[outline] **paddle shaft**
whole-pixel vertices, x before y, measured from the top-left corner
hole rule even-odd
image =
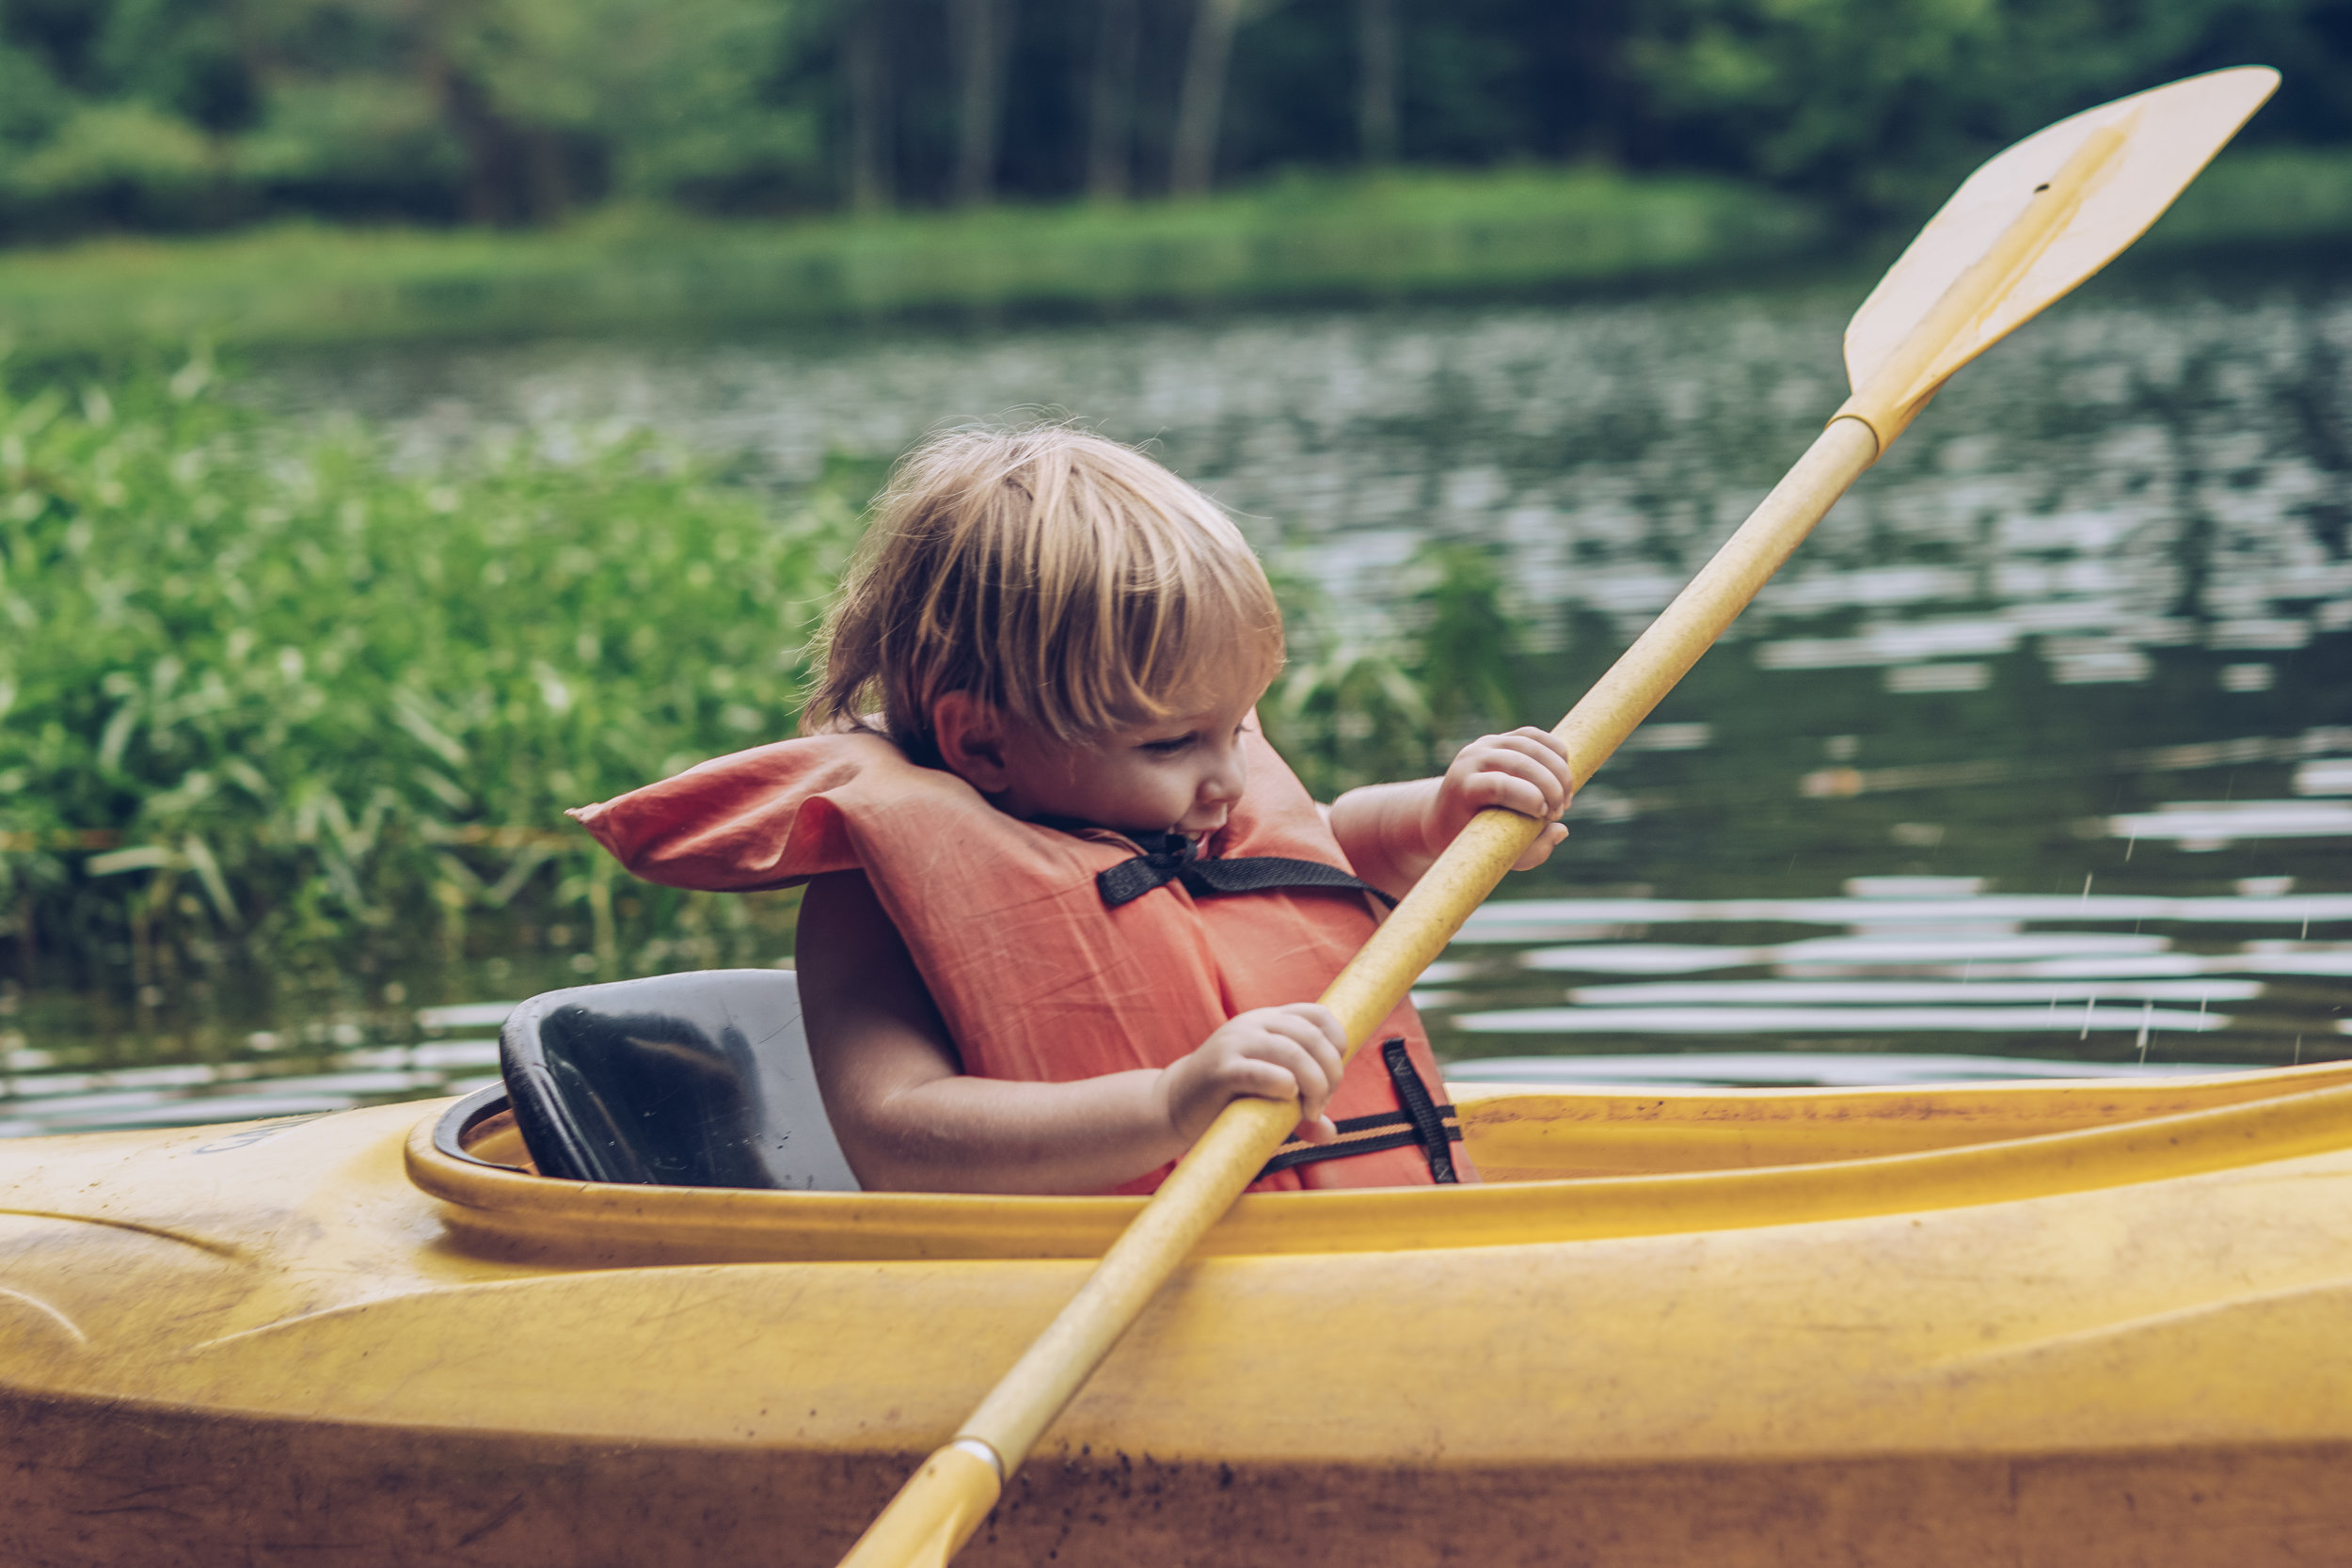
[[[1199,1241],[1251,1182],[1296,1126],[1296,1103],[1245,1097],[1229,1104],[1105,1255],[1081,1289],[962,1426],[956,1440],[936,1452],[844,1560],[844,1568],[891,1568],[945,1562],[978,1525],[1009,1475]],[[1878,438],[1859,418],[1836,419],[1716,555],[1556,728],[1580,785],[1588,780],[1714,641],[1880,451]],[[1478,815],[1432,865],[1320,998],[1340,1017],[1353,1055],[1405,998],[1409,989],[1542,830],[1537,819],[1494,808]]]
[[[960,1435],[981,1440],[1013,1468],[1178,1263],[1255,1178],[1298,1123],[1294,1102],[1244,1098],[1231,1103],[1179,1165],[1065,1309],[965,1424]],[[1859,420],[1836,419],[1750,518],[1556,728],[1580,785],[1589,779],[1718,637],[1879,452],[1876,438]],[[1321,997],[1343,1024],[1352,1058],[1542,830],[1540,821],[1494,808],[1479,814],[1430,867]]]
[[[1888,294],[1909,322],[1891,354],[1857,378],[1852,398],[1731,539],[1556,728],[1580,785],[1588,780],[1733,620],[1855,479],[1881,455],[1951,372],[2103,265],[2144,229],[2276,85],[2276,72],[2224,71],[2122,100],[2123,118],[2094,127],[1997,227],[1973,261],[1931,300]],[[844,1568],[941,1568],[993,1508],[1006,1477],[1093,1371],[1170,1275],[1295,1127],[1295,1103],[1245,1098],[1228,1105],[1083,1286],[948,1445],[936,1451],[844,1559]],[[1443,853],[1322,996],[1343,1024],[1352,1058],[1542,829],[1537,820],[1493,809],[1480,814]],[[2193,133],[2159,150],[2140,175],[2139,198],[2107,213],[2102,241],[2036,285],[2033,270],[2054,245],[2074,230],[2158,103],[2171,119],[2204,117]],[[2062,125],[2011,148],[1963,186],[2018,158]]]

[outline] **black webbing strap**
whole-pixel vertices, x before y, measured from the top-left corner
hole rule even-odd
[[[1176,880],[1197,895],[1230,895],[1296,888],[1324,889],[1368,893],[1393,908],[1396,900],[1347,872],[1323,863],[1279,857],[1203,858],[1200,843],[1182,833],[1133,835],[1146,852],[1097,874],[1096,884],[1105,906],[1114,909]]]
[[[1340,1135],[1335,1142],[1314,1145],[1294,1139],[1279,1149],[1259,1173],[1259,1179],[1299,1165],[1418,1145],[1429,1164],[1434,1181],[1442,1184],[1459,1183],[1459,1177],[1451,1156],[1451,1145],[1463,1139],[1454,1106],[1435,1104],[1412,1064],[1404,1039],[1396,1038],[1382,1042],[1382,1057],[1405,1110],[1340,1119],[1334,1123]]]
[[[1451,1157],[1450,1141],[1460,1136],[1458,1126],[1450,1130],[1411,1062],[1405,1040],[1400,1037],[1382,1042],[1383,1058],[1400,1098],[1419,1135],[1435,1181],[1442,1185],[1458,1181]]]

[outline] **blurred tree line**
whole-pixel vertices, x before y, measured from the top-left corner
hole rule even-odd
[[[22,239],[106,229],[188,230],[301,214],[325,219],[536,224],[615,198],[728,214],[1184,194],[1280,168],[1565,160],[1729,173],[1815,195],[1862,216],[1917,207],[1989,150],[2076,107],[2201,69],[2262,60],[2287,70],[2287,87],[2252,134],[2274,142],[2352,143],[2352,0],[0,0],[0,235]]]

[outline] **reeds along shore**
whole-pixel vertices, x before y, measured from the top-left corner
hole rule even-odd
[[[0,405],[0,923],[11,969],[43,985],[101,978],[167,985],[245,957],[278,964],[342,962],[371,948],[422,957],[463,952],[469,921],[569,918],[609,960],[625,941],[679,929],[678,898],[653,889],[620,889],[562,810],[792,728],[805,641],[852,531],[856,503],[827,483],[782,499],[714,484],[671,454],[641,443],[557,459],[516,446],[422,476],[397,471],[370,432],[277,425],[220,394],[199,360],[168,378],[21,377]],[[751,919],[735,902],[696,921]]]

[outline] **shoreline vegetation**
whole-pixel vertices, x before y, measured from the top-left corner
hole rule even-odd
[[[793,732],[805,640],[852,536],[864,491],[853,469],[785,498],[713,483],[671,452],[635,441],[558,462],[518,446],[423,476],[398,471],[366,427],[293,433],[223,396],[200,358],[171,377],[135,375],[0,397],[0,926],[24,985],[118,983],[156,997],[257,962],[283,970],[373,966],[390,957],[463,957],[471,927],[569,921],[588,933],[596,964],[724,961],[767,911],[761,905],[626,885],[561,813],[717,754]]]
[[[253,349],[390,341],[685,332],[719,327],[791,329],[900,319],[983,319],[1005,314],[1112,315],[1157,309],[1535,294],[1825,265],[1901,241],[1837,222],[1824,208],[1753,185],[1705,177],[1631,177],[1604,169],[1523,166],[1486,171],[1284,179],[1195,200],[1109,205],[1083,203],[786,222],[697,218],[656,209],[616,208],[551,230],[271,228],[192,240],[111,239],[0,252],[0,339],[20,359],[207,343]],[[2150,234],[2146,248],[2177,252],[2317,243],[2352,236],[2352,150],[2272,150],[2222,158]]]
[[[572,943],[572,973],[612,978],[690,964],[765,962],[788,947],[794,895],[684,894],[628,880],[563,814],[718,755],[796,734],[810,637],[855,537],[879,468],[847,456],[791,491],[736,485],[680,452],[639,437],[553,454],[526,440],[492,441],[426,473],[402,468],[382,433],[356,420],[293,427],[253,408],[199,356],[171,374],[0,376],[0,988],[96,988],[145,1000],[231,990],[255,975],[387,974]],[[1306,777],[1327,791],[1422,768],[1443,736],[1473,734],[1511,708],[1519,641],[1494,561],[1458,543],[1414,559],[1416,630],[1376,652],[1344,645],[1311,588],[1285,580],[1295,663],[1267,712]]]
[[[1399,174],[1350,182],[1294,181],[1189,201],[1098,206],[1085,203],[782,221],[722,220],[623,207],[549,230],[275,228],[215,239],[113,241],[0,255],[0,325],[24,351],[87,350],[201,336],[240,346],[691,330],[722,325],[793,326],[1037,310],[1102,313],[1184,306],[1438,295],[1612,279],[1718,266],[1733,257],[1788,259],[1819,244],[1821,223],[1810,208],[1788,198],[1705,178],[1634,181],[1606,172],[1528,168],[1445,178]]]

